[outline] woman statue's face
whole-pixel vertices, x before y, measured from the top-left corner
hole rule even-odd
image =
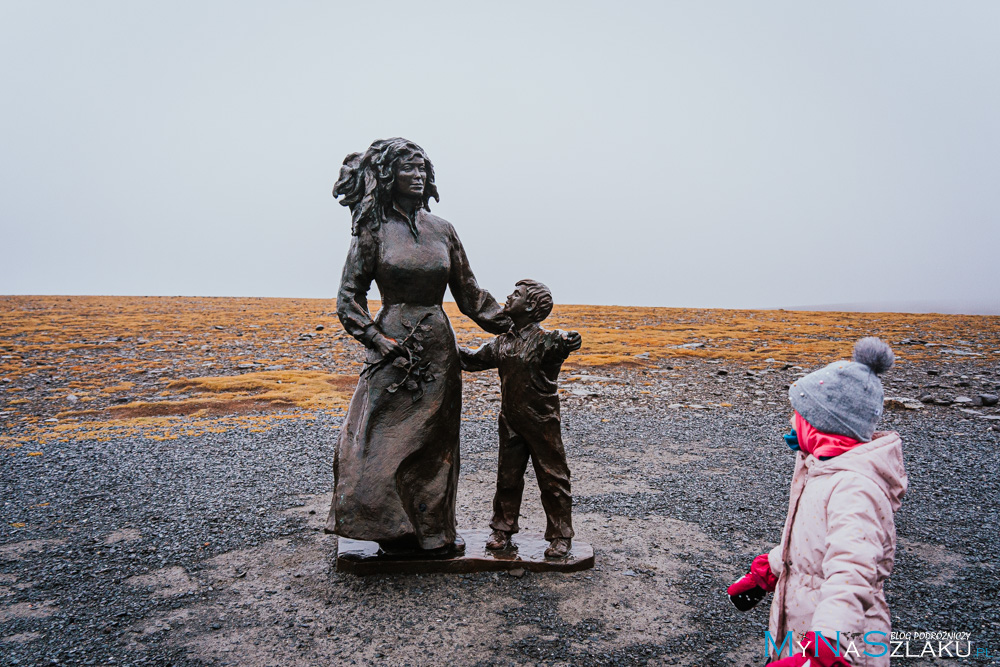
[[[427,173],[424,158],[417,156],[412,156],[405,159],[399,163],[395,175],[395,193],[400,196],[418,198],[423,197],[427,178]]]

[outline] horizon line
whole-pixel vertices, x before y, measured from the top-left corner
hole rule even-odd
[[[1000,317],[1000,303],[991,306],[959,301],[951,304],[933,300],[910,300],[892,303],[878,302],[842,302],[809,305],[746,307],[716,306],[634,305],[607,303],[558,303],[557,306],[670,309],[681,310],[785,311],[804,312],[882,313],[893,314],[952,315],[983,317]],[[336,301],[336,297],[297,297],[283,296],[215,295],[173,294],[66,294],[0,294],[0,299],[41,297],[74,298],[133,298],[178,299],[188,298],[199,299],[259,299]],[[380,299],[374,298],[368,302],[380,302]],[[453,299],[443,303],[456,303]]]

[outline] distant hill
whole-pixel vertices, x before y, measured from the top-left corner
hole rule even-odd
[[[1000,289],[998,289],[998,296],[992,303],[988,302],[957,299],[945,301],[925,300],[873,302],[857,303],[842,303],[785,307],[784,310],[805,311],[876,312],[927,313],[977,315],[1000,315]]]

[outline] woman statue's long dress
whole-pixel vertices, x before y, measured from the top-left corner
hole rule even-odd
[[[441,303],[449,286],[460,310],[489,332],[503,333],[511,324],[494,298],[477,284],[458,236],[448,222],[429,213],[424,206],[412,206],[406,195],[433,190],[433,170],[422,149],[402,139],[375,142],[365,155],[348,156],[338,186],[341,194],[355,186],[352,209],[364,205],[360,188],[377,194],[377,176],[394,180],[382,193],[393,196],[390,204],[382,203],[382,219],[376,224],[356,224],[338,295],[337,312],[346,330],[368,348],[366,361],[337,444],[334,463],[334,492],[327,530],[348,538],[378,541],[386,549],[450,550],[456,543],[455,505],[460,461],[461,371],[455,336]],[[382,298],[382,308],[374,318],[368,313],[367,294],[374,279]],[[408,177],[415,164],[418,174],[416,180]]]

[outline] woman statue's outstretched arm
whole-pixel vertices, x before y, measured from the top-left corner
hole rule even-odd
[[[505,333],[512,325],[510,318],[503,312],[502,308],[490,293],[479,286],[469,264],[465,251],[457,235],[452,227],[451,232],[452,239],[450,252],[451,258],[451,272],[449,282],[450,289],[460,311],[478,324],[482,329],[495,334]]]

